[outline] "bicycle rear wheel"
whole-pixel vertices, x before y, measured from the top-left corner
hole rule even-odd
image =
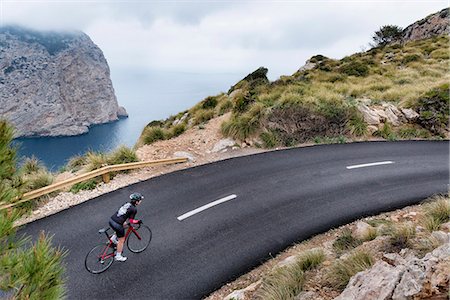
[[[149,227],[145,225],[141,225],[139,228],[135,229],[136,231],[137,232],[132,231],[129,235],[127,241],[127,246],[130,251],[134,253],[138,253],[144,251],[149,245],[152,238],[152,232]]]
[[[90,250],[85,259],[85,266],[88,271],[94,274],[98,274],[104,272],[110,267],[114,260],[114,249],[107,244],[99,244]]]

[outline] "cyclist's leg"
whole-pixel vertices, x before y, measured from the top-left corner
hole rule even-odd
[[[114,229],[118,238],[118,241],[116,255],[116,260],[124,261],[126,258],[122,256],[122,252],[125,238],[125,231],[124,227],[120,224],[119,224],[112,220],[109,221],[110,226]]]

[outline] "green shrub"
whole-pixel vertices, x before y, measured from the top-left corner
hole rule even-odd
[[[111,165],[120,164],[130,163],[134,162],[138,162],[139,160],[135,151],[134,150],[122,145],[117,149],[108,155],[107,160],[107,164]]]
[[[95,179],[90,179],[90,180],[74,184],[69,191],[75,194],[79,192],[81,190],[91,190],[95,189],[98,183]]]
[[[182,134],[186,131],[186,127],[185,125],[181,123],[182,124],[178,124],[172,127],[170,131],[170,136],[172,137],[176,137]]]
[[[35,173],[42,171],[46,171],[45,165],[44,167],[42,163],[42,162],[38,160],[35,156],[30,157],[32,158],[26,158],[23,164],[20,169],[20,173],[26,175],[32,174]]]
[[[221,129],[224,136],[232,137],[232,138],[243,141],[249,137],[253,136],[260,130],[262,119],[264,118],[266,111],[264,106],[259,103],[254,103],[248,112],[242,115],[233,116],[229,121],[225,121],[221,126]]]
[[[397,137],[389,124],[390,123],[385,122],[382,128],[383,129],[378,130],[375,132],[374,133],[375,136],[379,136],[385,139],[392,141],[397,139]]]
[[[349,130],[352,135],[360,136],[364,136],[366,135],[368,131],[367,130],[368,126],[367,124],[361,116],[357,115],[350,119],[347,126],[348,126]]]
[[[434,133],[438,133],[445,128],[448,124],[450,104],[449,84],[447,83],[433,89],[428,92],[417,101],[416,110],[418,111],[419,115],[418,123],[423,127],[429,130]]]
[[[86,158],[87,167],[87,171],[92,171],[100,168],[107,165],[108,163],[108,159],[107,155],[101,152],[88,151],[85,156]]]
[[[67,164],[67,169],[71,171],[72,172],[76,172],[82,169],[83,166],[86,165],[86,156],[76,155],[69,160]]]
[[[141,139],[143,144],[145,145],[149,145],[157,141],[166,139],[165,138],[166,134],[162,128],[160,127],[146,127],[143,132],[140,139]]]
[[[350,255],[346,258],[337,260],[330,268],[327,273],[326,277],[330,285],[335,288],[339,290],[343,290],[348,283],[351,277],[357,273],[365,270],[369,268],[374,264],[374,260],[370,254],[366,252],[362,251],[356,251]]]
[[[431,52],[430,55],[433,59],[445,60],[449,60],[450,58],[450,54],[448,50],[448,48],[444,48],[446,49],[438,49]]]
[[[233,104],[231,100],[227,99],[222,102],[219,107],[218,115],[222,115],[232,110],[233,106]]]
[[[13,288],[15,291],[14,299],[62,299],[65,295],[65,287],[64,268],[62,264],[63,260],[67,253],[59,248],[53,248],[51,244],[51,237],[46,236],[42,232],[37,242],[28,249],[15,251],[9,254],[8,259],[3,262],[10,273],[7,282],[2,288]]]
[[[303,271],[311,270],[315,268],[321,264],[324,261],[325,257],[323,250],[319,249],[315,249],[304,252],[298,258],[295,263],[297,268],[298,267]]]
[[[437,197],[431,198],[430,202],[425,204],[423,208],[424,212],[424,217],[422,221],[423,224],[426,229],[431,232],[434,231],[439,230],[440,225],[446,223],[450,221],[450,198],[448,197],[439,196]]]
[[[362,244],[362,241],[354,237],[351,230],[348,228],[344,228],[341,233],[338,237],[333,243],[333,249],[339,254],[350,249],[352,249]]]
[[[292,299],[302,290],[305,279],[304,273],[301,268],[294,264],[293,266],[289,266],[285,267],[277,268],[264,278],[263,279],[261,287],[257,292],[259,299],[271,300],[288,299]]]
[[[265,131],[260,134],[260,138],[263,143],[263,147],[266,148],[273,148],[279,145],[280,142],[275,132],[271,131]]]
[[[198,110],[195,114],[194,118],[195,120],[195,124],[201,124],[206,122],[213,118],[214,118],[215,115],[213,110]]]
[[[164,122],[160,120],[156,120],[152,121],[145,126],[147,127],[160,127],[164,126]]]
[[[364,63],[357,61],[351,61],[351,62],[344,64],[339,68],[340,72],[341,72],[349,76],[353,76],[364,77],[368,75],[369,73],[369,68]]]
[[[400,226],[392,226],[389,231],[390,240],[390,244],[396,249],[402,249],[410,247],[410,241],[415,235],[415,228],[411,226],[406,225],[402,225]]]
[[[421,56],[417,54],[410,54],[412,55],[407,55],[404,57],[403,58],[401,62],[403,64],[407,64],[411,62],[419,61],[421,58]]]
[[[254,102],[254,98],[253,100],[249,92],[245,93],[240,93],[234,98],[233,111],[235,113],[243,113],[247,111],[250,104]]]
[[[318,54],[320,55],[315,55],[310,58],[309,61],[312,63],[316,63],[326,60],[330,59],[329,58],[323,55]]]
[[[25,186],[23,190],[25,192],[26,192],[38,189],[49,185],[52,184],[53,180],[53,175],[47,171],[46,170],[42,170],[24,177]]]
[[[208,97],[204,99],[201,103],[202,110],[203,109],[214,109],[216,106],[218,102],[216,98],[217,97],[209,96]]]

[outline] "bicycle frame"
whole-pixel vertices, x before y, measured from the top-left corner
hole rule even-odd
[[[109,248],[114,248],[115,243],[111,240],[111,236],[108,235],[108,230],[111,228],[107,228],[104,232],[107,237],[108,241],[108,243],[105,247],[105,248],[99,258],[101,261],[102,262],[107,259],[113,257],[114,257],[115,253],[114,252],[109,254],[107,254]],[[131,233],[132,232],[134,233],[139,240],[141,240],[141,238],[139,234],[132,225],[128,225],[128,228],[125,234],[125,241],[126,241]]]

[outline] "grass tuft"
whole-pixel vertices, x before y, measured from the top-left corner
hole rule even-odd
[[[333,248],[336,252],[336,253],[340,254],[348,250],[355,248],[363,243],[362,242],[362,241],[354,237],[350,228],[344,228],[341,233],[338,237],[333,243]]]
[[[374,260],[370,254],[366,252],[360,250],[354,252],[346,258],[340,259],[334,262],[328,271],[326,278],[329,284],[334,288],[341,290],[345,288],[349,281],[351,277],[357,273],[369,268],[374,264]]]
[[[424,216],[422,220],[422,224],[430,232],[438,230],[441,225],[445,223],[450,221],[450,200],[449,196],[436,196],[431,198],[430,202],[425,204],[423,208],[424,212]]]

